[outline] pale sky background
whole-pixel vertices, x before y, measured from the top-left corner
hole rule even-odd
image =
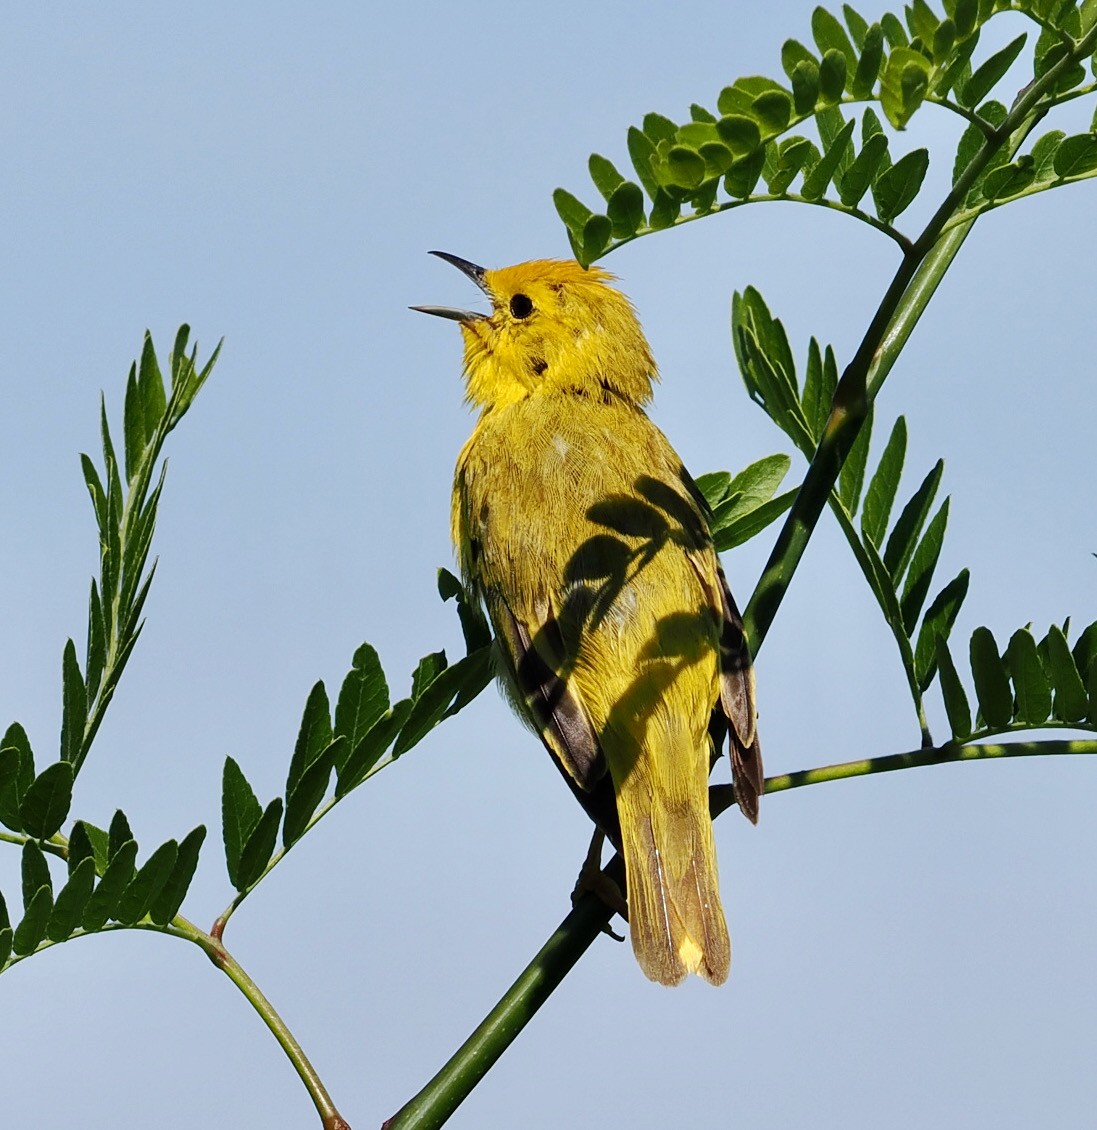
[[[447,517],[453,461],[473,422],[462,401],[458,328],[408,312],[409,303],[474,304],[468,281],[425,253],[439,247],[492,267],[569,251],[549,195],[560,184],[593,201],[585,160],[595,150],[626,166],[625,129],[653,109],[680,120],[740,74],[777,74],[783,38],[809,39],[810,4],[468,3],[458,5],[35,5],[9,10],[0,36],[1,274],[0,721],[25,724],[42,765],[56,756],[63,641],[82,638],[97,542],[76,453],[96,452],[99,389],[119,423],[125,374],[148,325],[164,357],[179,323],[188,320],[205,356],[223,334],[223,359],[170,446],[147,627],[78,786],[73,814],[105,826],[122,805],[146,851],[204,821],[211,830],[184,914],[207,927],[231,897],[220,845],[220,773],[226,753],[239,760],[265,802],[281,790],[306,693],[319,676],[334,693],[359,642],[374,643],[399,694],[423,652],[461,647],[456,615],[435,596],[435,568],[452,564]],[[1084,758],[940,767],[806,789],[765,800],[758,829],[729,813],[716,830],[735,956],[728,985],[661,989],[643,979],[627,947],[601,939],[450,1123],[457,1128],[730,1126],[745,1127],[1088,1127],[1097,1103],[1097,918],[1092,801],[1097,763]],[[439,1068],[559,923],[588,838],[588,825],[544,753],[491,690],[328,817],[238,913],[225,941],[285,1016],[355,1130],[380,1125]],[[1096,242],[1092,182],[1007,208],[981,220],[891,377],[878,409],[884,423],[905,411],[912,438],[904,496],[941,455],[953,518],[935,587],[967,564],[973,580],[953,651],[982,623],[1004,641],[1018,625],[1097,619],[1092,284]],[[252,1126],[283,1130],[318,1124],[306,1092],[256,1015],[196,949],[156,934],[125,932],[55,947],[0,978],[0,1123],[5,1127]],[[635,243],[607,260],[638,307],[664,376],[653,413],[695,473],[742,465],[789,445],[746,396],[733,365],[727,322],[731,292],[754,283],[785,321],[801,363],[812,332],[849,358],[896,263],[893,243],[837,214],[784,205],[752,207]],[[771,773],[912,748],[919,737],[892,642],[834,524],[825,517],[758,662],[764,758]],[[938,192],[952,166],[955,120],[927,108],[895,149],[930,144]],[[774,529],[725,559],[734,590],[746,601],[772,542]],[[18,851],[0,845],[0,886],[18,903]],[[913,232],[938,198],[931,192],[901,222]],[[1000,43],[1029,25],[1009,16],[992,33]],[[1091,109],[1063,114],[1061,129],[1084,129]]]

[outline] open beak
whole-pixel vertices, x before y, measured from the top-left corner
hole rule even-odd
[[[485,294],[489,294],[485,281],[485,269],[469,261],[449,253],[438,251],[429,252],[453,265],[474,282]],[[425,305],[409,307],[410,309],[460,322],[465,322],[486,319],[488,315],[478,312],[449,307]]]

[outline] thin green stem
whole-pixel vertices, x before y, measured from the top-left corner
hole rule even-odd
[[[443,1125],[512,1042],[575,963],[609,923],[614,912],[594,894],[583,895],[543,947],[474,1032],[434,1078],[414,1098],[383,1124],[382,1130],[436,1130]],[[766,778],[766,795],[830,781],[956,761],[979,760],[1007,757],[1076,754],[1097,755],[1097,740],[1080,740],[967,745],[956,743],[817,768]],[[714,817],[735,803],[730,784],[710,788],[710,802]],[[623,877],[623,862],[615,854],[603,872],[619,884]]]
[[[271,1003],[236,959],[232,956],[219,939],[205,932],[181,916],[177,916],[164,931],[192,942],[203,950],[217,968],[224,972],[237,987],[268,1027],[299,1076],[313,1101],[325,1130],[351,1130],[339,1113],[316,1071],[290,1030]]]
[[[969,744],[951,742],[935,747],[923,748],[876,758],[852,761],[766,778],[766,795],[787,791],[809,785],[913,768],[957,762],[1035,756],[1097,755],[1097,740],[1054,740],[1045,741]],[[722,791],[719,807],[713,805],[714,811],[721,811],[733,803],[730,786],[718,786]]]
[[[6,842],[21,847],[33,838],[43,852],[64,860],[68,860],[68,840],[58,832],[47,840],[43,840],[23,834],[0,831],[0,842]]]
[[[667,227],[658,229],[643,227],[632,234],[614,241],[603,255],[639,238],[649,236],[659,231],[671,230],[692,222],[748,205],[766,202],[790,202],[821,207],[855,218],[886,235],[895,242],[904,253],[908,253],[912,245],[911,240],[899,230],[856,207],[844,205],[839,201],[823,197],[810,199],[795,193],[758,194],[717,204],[704,211],[678,217]]]

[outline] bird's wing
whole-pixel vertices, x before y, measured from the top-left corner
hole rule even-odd
[[[596,733],[576,688],[565,681],[560,672],[565,670],[566,654],[558,623],[547,606],[538,624],[523,621],[497,593],[491,604],[499,639],[514,686],[539,728],[546,745],[579,787],[587,791],[605,774],[606,766]]]
[[[687,554],[706,592],[710,604],[720,617],[720,691],[711,729],[718,743],[724,729],[728,731],[733,783],[740,811],[753,823],[757,823],[760,797],[764,791],[764,774],[757,732],[754,673],[741,618],[710,538],[706,535],[703,544],[692,547]],[[708,505],[693,481],[683,469],[682,478],[684,485],[703,515],[709,515]]]

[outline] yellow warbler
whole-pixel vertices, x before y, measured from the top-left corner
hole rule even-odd
[[[459,321],[462,330],[468,398],[481,414],[458,459],[453,498],[453,535],[464,578],[484,602],[496,633],[502,684],[515,710],[539,734],[580,800],[624,856],[631,940],[638,962],[649,979],[673,986],[692,971],[717,985],[729,974],[730,943],[720,898],[707,788],[711,760],[726,731],[739,807],[754,822],[764,782],[755,723],[753,675],[740,620],[712,545],[703,498],[665,437],[643,412],[658,372],[630,301],[608,284],[609,273],[570,261],[541,260],[491,271],[449,254],[434,252],[467,274],[490,298],[491,314],[429,306],[414,308]]]

